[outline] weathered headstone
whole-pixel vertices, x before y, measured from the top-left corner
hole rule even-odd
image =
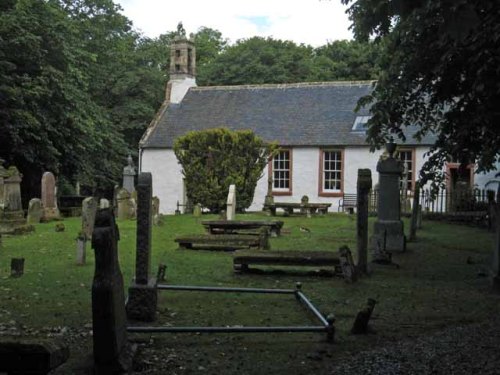
[[[369,330],[368,324],[375,306],[377,302],[373,298],[369,298],[367,302],[367,306],[363,309],[359,311],[357,315],[351,330],[351,333],[356,334],[368,334]]]
[[[86,249],[87,239],[82,236],[78,236],[76,240],[76,264],[79,265],[85,265],[86,263]]]
[[[2,167],[0,178],[1,182],[2,198],[0,209],[0,233],[16,233],[17,229],[25,226],[26,222],[22,208],[20,186],[22,180],[22,176],[16,167],[12,166],[6,170]]]
[[[264,211],[265,211],[269,214],[267,215],[271,215],[271,213],[270,206],[274,204],[274,198],[272,194],[272,190],[273,180],[271,176],[269,176],[268,181],[267,192],[265,197],[264,206]]]
[[[158,197],[154,196],[152,199],[152,203],[153,219],[153,224],[155,225],[159,225],[160,221],[160,214],[159,210],[160,206],[160,201]]]
[[[118,214],[117,215],[118,219],[122,220],[126,220],[131,218],[132,217],[130,213],[130,203],[131,195],[127,189],[123,188],[122,188],[120,189],[119,189],[116,196],[117,204],[117,210]]]
[[[343,245],[339,249],[339,260],[345,282],[350,283],[357,281],[357,276],[355,266],[353,261],[352,254],[348,246]]]
[[[11,261],[11,277],[19,277],[23,275],[24,273],[24,266],[25,258],[12,258]]]
[[[404,233],[404,225],[400,218],[400,188],[399,183],[403,169],[400,161],[394,158],[393,154],[396,146],[393,142],[386,145],[389,156],[387,158],[379,160],[377,167],[379,174],[379,189],[378,206],[377,210],[378,216],[374,226],[374,231],[370,241],[370,247],[373,253],[372,260],[376,262],[386,260],[385,252],[403,252],[406,248],[406,239]],[[379,244],[383,241],[385,248],[381,249]]]
[[[202,215],[202,211],[201,204],[197,203],[199,204],[195,204],[193,210],[193,216],[196,217],[200,217]]]
[[[50,172],[46,172],[42,175],[41,186],[41,198],[43,210],[43,220],[46,221],[59,218],[60,214],[57,206],[56,195],[56,183],[54,175]]]
[[[88,197],[83,200],[82,205],[82,231],[84,235],[86,240],[90,240],[93,232],[95,220],[97,209],[97,199],[93,197]]]
[[[131,319],[143,321],[153,321],[156,317],[157,295],[157,282],[156,278],[151,276],[151,252],[152,230],[152,177],[151,173],[139,173],[137,189],[138,195],[137,218],[137,234],[135,279],[129,289],[129,293],[127,305],[127,316]]]
[[[110,203],[108,199],[102,198],[101,198],[99,202],[99,208],[102,209],[108,208],[110,207]]]
[[[27,224],[36,224],[40,222],[43,212],[41,201],[39,198],[33,198],[29,201],[27,219]]]
[[[94,374],[115,374],[125,372],[130,369],[132,359],[130,353],[130,347],[127,341],[124,287],[122,274],[119,266],[117,241],[119,240],[119,232],[111,209],[101,209],[96,213],[95,225],[92,237],[92,247],[95,251],[95,272],[92,287],[93,348],[94,368]]]
[[[368,244],[368,219],[369,193],[372,187],[371,170],[369,169],[358,169],[357,190],[357,259],[358,257],[357,268],[358,272],[363,273],[367,273],[368,271],[367,267],[368,261],[368,252],[367,248]]]
[[[236,189],[234,184],[231,184],[229,188],[226,205],[226,219],[230,221],[235,219],[236,211]]]
[[[136,173],[135,167],[133,165],[133,161],[131,155],[129,155],[127,159],[127,166],[124,167],[123,172],[123,188],[127,190],[130,194],[131,193],[135,190],[135,185],[134,180]]]

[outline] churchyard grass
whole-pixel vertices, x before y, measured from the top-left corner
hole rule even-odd
[[[336,344],[327,344],[323,334],[155,334],[139,355],[145,367],[189,373],[206,370],[210,373],[298,373],[323,373],[339,356],[403,338],[415,336],[449,326],[483,321],[498,313],[500,298],[489,291],[489,282],[486,273],[492,247],[492,234],[482,229],[424,221],[416,242],[408,243],[408,252],[394,255],[392,260],[401,267],[376,266],[371,276],[361,278],[357,283],[347,284],[341,278],[322,277],[300,274],[304,270],[294,269],[292,273],[270,272],[234,275],[230,253],[210,251],[178,250],[174,238],[178,235],[204,233],[201,220],[216,219],[216,215],[204,215],[200,219],[189,215],[163,217],[162,225],[153,227],[152,273],[156,273],[159,262],[167,264],[166,283],[186,285],[293,288],[298,280],[303,284],[303,291],[323,314],[336,313]],[[76,266],[76,237],[81,225],[80,218],[64,219],[65,232],[55,232],[55,222],[35,225],[37,231],[23,236],[5,236],[0,251],[0,337],[15,325],[18,333],[48,335],[50,327],[64,338],[64,327],[82,334],[71,344],[73,357],[83,347],[91,348],[91,292],[94,264],[93,250],[87,244],[87,263],[83,266]],[[274,295],[159,291],[158,323],[175,326],[308,325],[312,323],[308,314],[293,297]],[[270,238],[271,250],[335,250],[346,243],[355,254],[355,215],[329,214],[324,216],[278,218],[285,221],[281,238]],[[133,276],[135,261],[135,220],[120,221],[119,257],[125,285],[129,285]],[[363,307],[370,296],[378,301],[370,325],[377,333],[365,336],[352,336],[349,332],[357,312]],[[24,275],[19,278],[10,278],[10,259],[14,257],[25,257]],[[267,219],[263,214],[239,214],[237,220]],[[406,220],[405,229],[408,235],[409,224]]]

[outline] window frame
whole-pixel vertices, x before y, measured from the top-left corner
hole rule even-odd
[[[411,147],[404,147],[397,150],[398,154],[398,158],[403,164],[404,162],[400,157],[400,153],[403,152],[411,152],[411,175],[410,186],[411,188],[406,190],[410,192],[410,194],[413,194],[415,188],[416,174],[416,149]],[[401,177],[401,181],[402,183],[402,179]],[[400,188],[401,190],[401,186],[400,184]]]
[[[318,190],[318,195],[322,197],[342,197],[344,190],[344,181],[345,159],[345,153],[343,148],[321,148],[319,152],[319,167]],[[341,169],[340,171],[341,175],[340,186],[340,191],[330,191],[324,189],[324,172],[325,174],[324,165],[324,160],[325,152],[340,152]]]
[[[281,147],[283,148],[279,148],[278,152],[284,151],[288,152],[289,158],[289,170],[288,168],[289,175],[289,188],[275,188],[274,183],[275,183],[274,174],[274,163],[275,157],[270,158],[268,165],[268,176],[271,176],[273,181],[271,194],[274,196],[289,196],[293,194],[293,152],[292,148]]]

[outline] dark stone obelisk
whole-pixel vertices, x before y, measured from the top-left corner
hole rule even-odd
[[[138,178],[137,193],[137,228],[136,261],[135,278],[130,286],[127,307],[127,318],[142,321],[154,321],[156,316],[157,296],[157,281],[155,277],[151,276],[151,254],[152,232],[153,217],[152,212],[152,177],[151,173],[140,173]]]
[[[112,374],[126,372],[131,366],[132,358],[130,348],[127,341],[124,287],[122,274],[119,266],[117,242],[119,238],[119,233],[111,209],[102,209],[97,212],[94,229],[92,236],[92,247],[95,251],[95,272],[92,287],[93,348],[94,368],[94,374]]]
[[[358,169],[357,190],[357,259],[357,271],[360,273],[367,273],[367,267],[368,259],[367,261],[368,247],[368,215],[369,193],[372,187],[371,170],[369,169]]]

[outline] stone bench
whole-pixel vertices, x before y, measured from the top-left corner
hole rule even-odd
[[[339,200],[339,205],[338,210],[340,212],[341,208],[345,213],[346,209],[352,214],[354,210],[357,206],[357,194],[353,193],[344,193],[342,197],[343,198]]]
[[[40,375],[48,373],[62,364],[69,358],[69,350],[67,346],[49,341],[42,341],[22,339],[9,339],[11,340],[2,339],[0,342],[0,373],[17,374],[35,374]]]
[[[259,230],[263,228],[268,230],[271,236],[275,237],[280,236],[283,225],[283,221],[268,221],[260,220],[248,221],[206,220],[201,222],[202,224],[210,234],[245,234],[253,230],[261,231]]]
[[[263,249],[269,249],[269,243],[267,231],[263,231],[257,235],[253,234],[224,234],[216,235],[206,234],[183,236],[176,237],[175,242],[179,243],[179,248],[184,249],[195,249],[218,250],[232,251],[240,249],[248,249],[252,248]]]
[[[328,208],[331,207],[331,203],[304,203],[282,202],[276,202],[271,204],[265,205],[264,208],[270,211],[272,216],[276,216],[276,209],[284,209],[284,215],[287,216],[293,214],[297,210],[302,214],[312,215],[317,212],[320,214],[325,214],[328,212]]]
[[[285,250],[271,251],[261,251],[241,250],[236,252],[233,256],[233,268],[235,273],[242,273],[250,270],[249,265],[278,266],[296,266],[319,267],[324,269],[333,271],[333,275],[342,275],[347,281],[351,281],[355,278],[354,269],[354,265],[350,251],[348,249],[337,252],[331,251],[289,251]]]

